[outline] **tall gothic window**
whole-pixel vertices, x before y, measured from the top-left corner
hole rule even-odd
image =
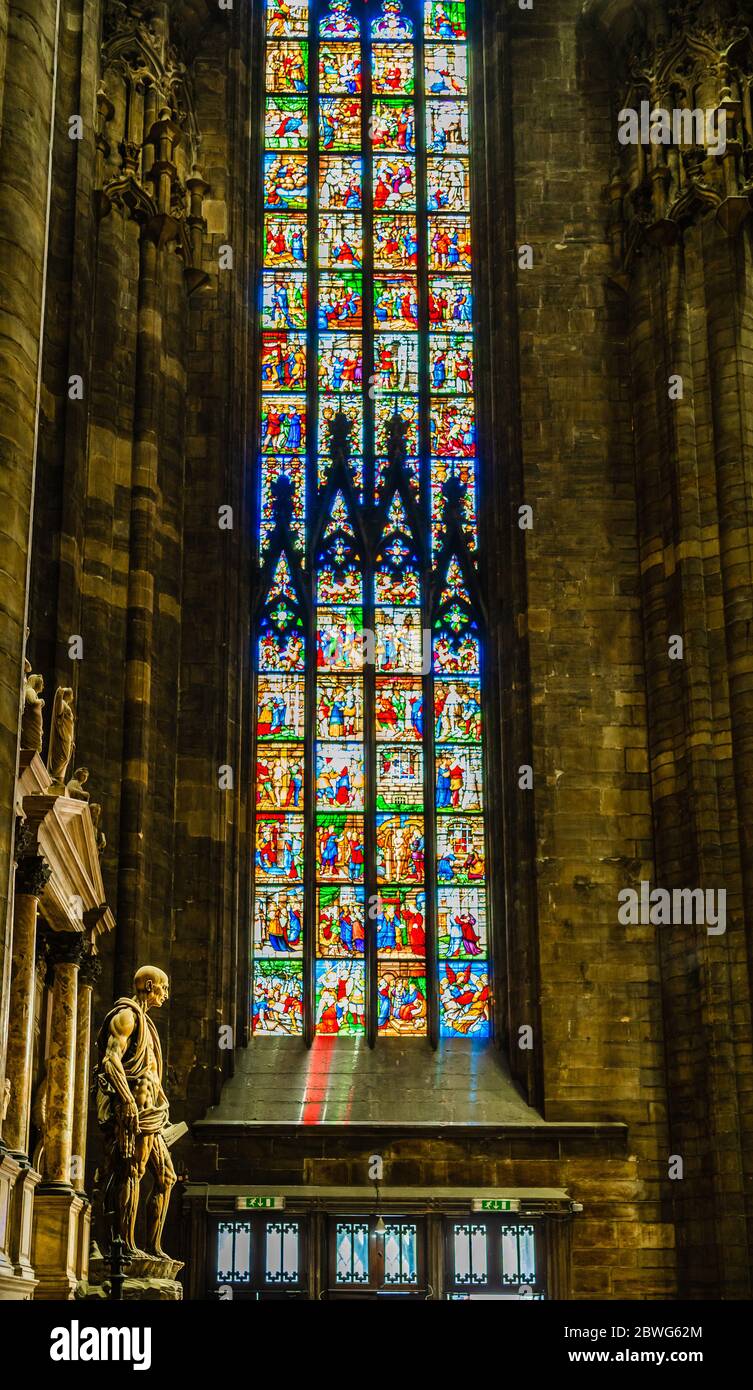
[[[261,371],[256,760],[252,998],[254,1034],[365,1036],[372,1045],[380,1037],[488,1037],[491,1028],[482,744],[482,640],[476,571],[477,497],[466,4],[392,0],[266,0],[263,268],[260,273]]]

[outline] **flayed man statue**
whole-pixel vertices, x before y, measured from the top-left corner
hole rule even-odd
[[[143,966],[134,975],[134,998],[119,998],[105,1018],[97,1039],[98,1054],[96,1067],[97,1115],[105,1142],[104,1205],[110,1219],[112,1236],[120,1236],[130,1254],[166,1258],[160,1244],[171,1192],[176,1176],[168,1149],[170,1125],[167,1099],[162,1085],[163,1065],[160,1041],[148,1011],[163,1004],[169,996],[169,977],[157,967]],[[141,1181],[148,1167],[154,1182],[147,1204],[147,1251],[136,1249],[135,1232]]]

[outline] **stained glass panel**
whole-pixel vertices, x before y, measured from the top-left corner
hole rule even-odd
[[[301,1035],[303,1028],[303,976],[302,963],[293,961],[259,960],[255,963],[252,1010],[252,1029],[253,1033],[295,1036]]]
[[[376,271],[389,270],[405,270],[416,269],[418,254],[417,226],[415,217],[404,216],[376,215],[374,219],[374,262]]]
[[[267,97],[265,113],[265,144],[268,149],[304,149],[308,143],[308,104],[306,99],[298,96],[275,95]]]
[[[389,44],[376,43],[372,51],[373,91],[377,94],[389,94],[413,95],[415,86],[413,50],[411,45],[403,44]]]
[[[362,160],[360,155],[336,155],[321,158],[319,164],[319,206],[321,210],[336,210],[356,211],[362,208]]]
[[[365,938],[364,911],[364,889],[347,885],[333,887],[319,887],[318,892],[318,955],[322,958],[363,957]]]
[[[306,93],[308,85],[308,43],[304,41],[285,41],[277,43],[271,43],[267,45],[266,87],[268,92]]]
[[[370,0],[370,46],[363,43],[360,2],[267,0],[263,183],[263,267],[259,291],[260,613],[256,638],[253,1027],[256,1033],[364,1034],[367,1016],[374,1036],[486,1036],[491,1028],[481,708],[481,640],[474,562],[478,536],[466,6],[448,1],[421,5],[425,44],[414,49],[412,18],[400,0]],[[385,1282],[416,1281],[416,1248],[409,1223],[393,1222],[385,1234]],[[368,1230],[342,1223],[339,1253],[349,1282],[368,1281]],[[275,1268],[287,1260],[277,1237]],[[431,863],[425,860],[430,815]]]
[[[319,73],[319,88],[321,93],[339,94],[352,96],[360,93],[362,88],[360,44],[354,43],[328,43],[320,44],[318,61]]]
[[[316,961],[316,1010],[315,1019],[317,1034],[349,1036],[363,1034],[365,1026],[365,974],[363,961],[351,960],[324,960]]]
[[[271,267],[301,268],[306,265],[308,229],[305,214],[293,213],[287,216],[269,215],[265,220],[264,234],[265,238],[265,265]]]

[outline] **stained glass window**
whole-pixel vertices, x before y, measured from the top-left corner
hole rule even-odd
[[[469,61],[465,3],[405,0],[266,0],[262,266],[259,277],[259,603],[255,641],[256,688],[252,1010],[254,1034],[391,1038],[485,1038],[491,1033],[491,1000],[482,712],[483,640],[479,612]]]

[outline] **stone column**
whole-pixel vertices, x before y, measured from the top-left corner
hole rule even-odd
[[[6,1071],[11,1084],[9,1105],[3,1128],[5,1143],[18,1156],[27,1157],[30,1112],[33,1077],[33,1036],[35,989],[35,955],[38,900],[52,872],[41,855],[28,855],[20,858],[16,869],[13,917],[12,964]]]
[[[88,1114],[91,1038],[91,1017],[93,986],[101,971],[101,960],[91,952],[83,957],[79,970],[77,1005],[76,1034],[75,1084],[72,1143],[72,1182],[76,1192],[84,1193]]]
[[[77,1007],[79,965],[85,945],[85,937],[76,933],[50,933],[47,938],[50,964],[53,972],[49,1051],[47,1056],[44,1109],[44,1177],[35,1197],[32,1261],[38,1281],[37,1299],[73,1299],[79,1278],[82,1212],[87,1204],[73,1189],[71,1178],[76,1073]]]
[[[74,933],[53,933],[48,939],[53,974],[49,1053],[47,1058],[44,1139],[44,1167],[45,1189],[56,1188],[70,1189],[76,1071],[77,993],[79,965],[84,947],[84,937]]]
[[[45,285],[47,234],[47,203],[59,9],[56,0],[5,0],[0,6],[0,38],[5,62],[0,138],[0,336],[4,364],[0,376],[0,509],[5,523],[0,530],[0,571],[3,577],[3,619],[0,634],[0,657],[6,674],[0,686],[0,774],[4,785],[12,786],[16,776],[27,591],[27,578],[37,432],[38,364]],[[13,807],[8,796],[0,810],[0,1094],[2,1090],[5,1055],[4,1042],[10,996],[10,915],[8,909],[12,880]]]

